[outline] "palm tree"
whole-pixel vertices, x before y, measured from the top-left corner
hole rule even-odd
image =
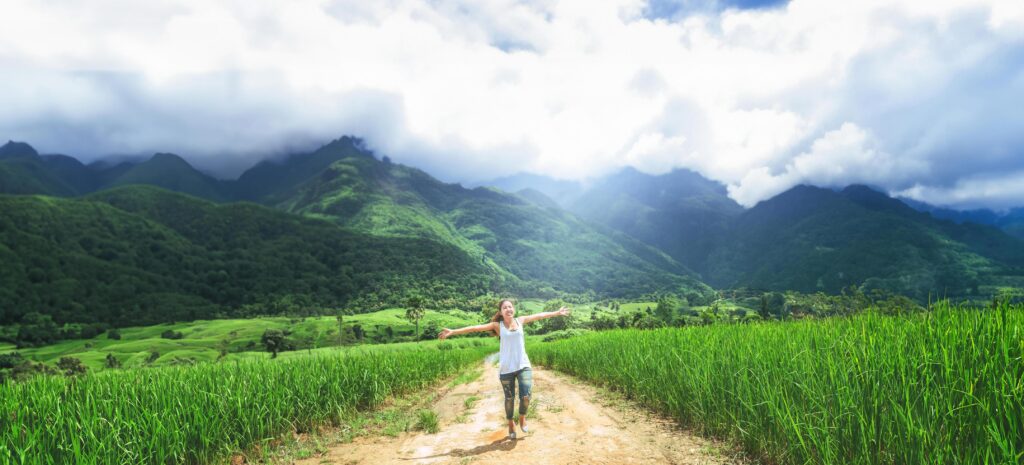
[[[414,322],[416,326],[416,336],[418,339],[419,333],[419,321],[423,318],[425,311],[423,307],[423,298],[419,296],[411,296],[406,301],[406,318],[412,322]]]

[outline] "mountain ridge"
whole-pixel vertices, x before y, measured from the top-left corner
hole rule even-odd
[[[142,163],[83,167],[68,156],[38,155],[28,144],[8,143],[0,152],[0,190],[24,194],[39,188],[67,196],[79,195],[91,185],[66,182],[82,171],[108,177],[93,184],[98,189],[134,181],[146,184],[164,183],[164,187],[217,201],[249,200],[299,215],[324,219],[351,230],[382,237],[424,238],[452,245],[509,283],[522,279],[536,290],[550,284],[550,291],[581,292],[596,289],[613,296],[617,287],[633,294],[673,288],[708,293],[696,276],[718,287],[762,287],[767,289],[835,292],[848,285],[883,287],[922,299],[929,293],[946,290],[977,295],[982,287],[1018,279],[1022,243],[993,227],[947,222],[869,186],[852,185],[836,190],[800,184],[746,210],[729,197],[725,186],[686,169],[653,176],[629,168],[592,182],[587,190],[572,191],[582,184],[528,177],[539,184],[565,188],[577,196],[567,208],[538,188],[528,186],[513,193],[482,186],[471,188],[440,182],[424,171],[375,157],[358,139],[345,136],[310,152],[258,163],[233,181],[218,181],[197,171],[178,155],[157,154]]]

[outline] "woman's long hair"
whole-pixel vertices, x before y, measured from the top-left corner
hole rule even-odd
[[[509,299],[502,299],[498,304],[498,309],[490,321],[493,322],[497,322],[502,321],[501,308],[505,302],[514,303]],[[500,332],[497,328],[493,330],[495,337],[500,337]]]

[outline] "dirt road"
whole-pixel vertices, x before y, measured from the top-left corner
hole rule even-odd
[[[521,434],[514,442],[508,439],[503,407],[503,397],[496,366],[485,361],[482,376],[473,382],[458,386],[443,394],[432,407],[439,415],[440,432],[434,434],[408,433],[396,438],[382,437],[357,438],[354,442],[331,447],[327,454],[297,462],[301,465],[337,464],[504,464],[724,464],[730,461],[717,453],[710,442],[680,431],[667,422],[616,401],[612,406],[608,396],[587,385],[559,373],[539,367],[534,368],[533,400],[534,418],[526,420],[531,433]],[[466,398],[479,398],[472,407],[467,407]]]

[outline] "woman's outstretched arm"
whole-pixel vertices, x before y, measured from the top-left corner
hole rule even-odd
[[[571,311],[566,307],[561,307],[558,311],[544,312],[531,315],[526,315],[518,319],[524,324],[534,321],[559,316],[564,316],[568,315]]]
[[[450,336],[462,334],[492,330],[492,331],[496,329],[497,322],[491,322],[483,324],[465,327],[453,330],[452,329],[444,328],[439,334],[439,339],[443,340]]]

